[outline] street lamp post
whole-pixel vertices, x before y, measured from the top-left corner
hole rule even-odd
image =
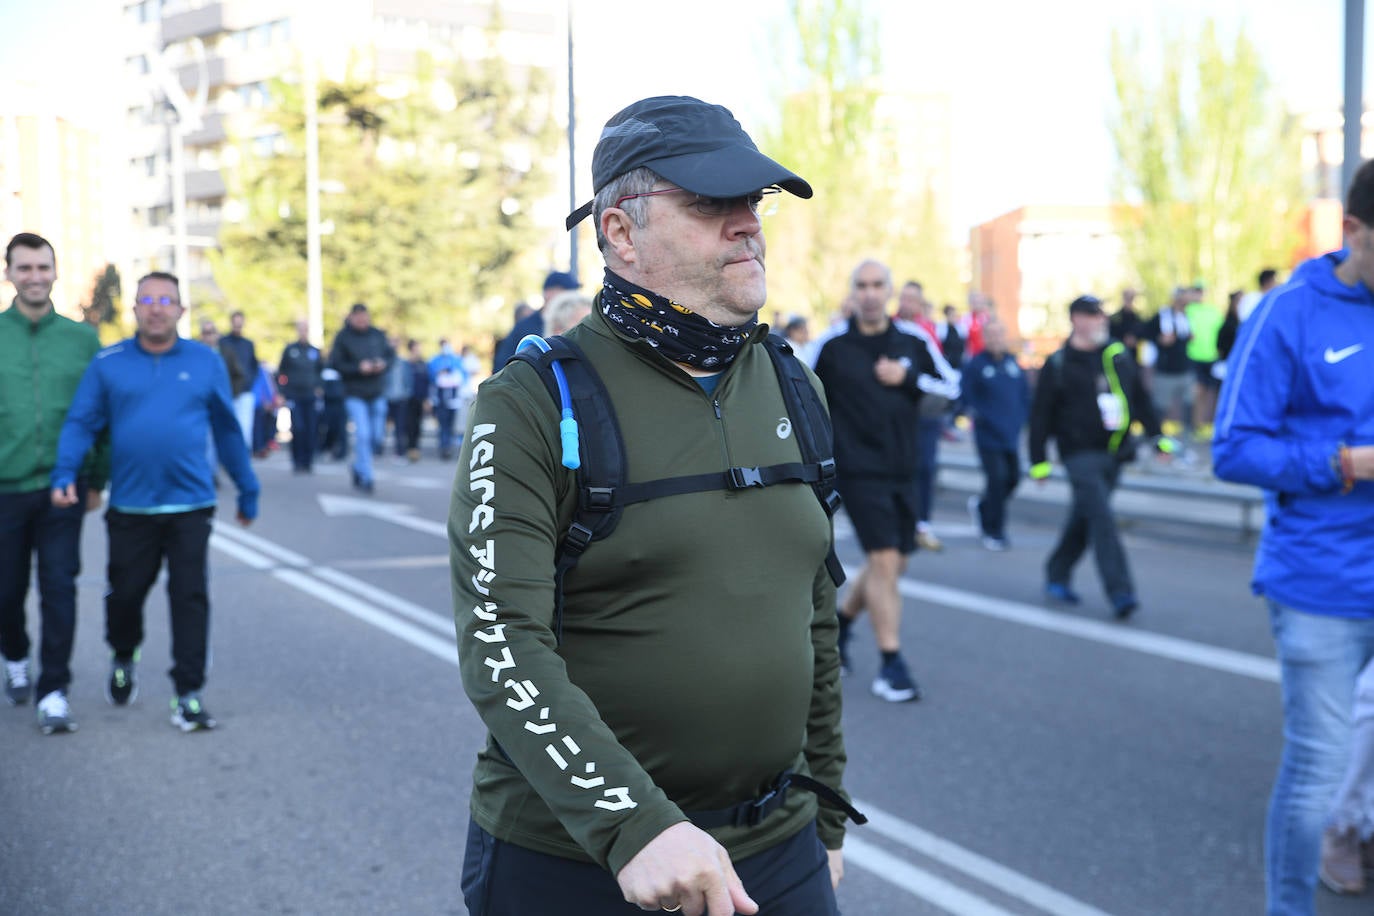
[[[1342,184],[1340,192],[1343,199],[1361,162],[1362,150],[1363,82],[1364,0],[1345,0],[1345,74],[1344,97],[1344,145],[1342,169]]]

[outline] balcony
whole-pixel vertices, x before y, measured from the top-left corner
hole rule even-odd
[[[225,85],[237,86],[267,81],[279,75],[288,67],[290,62],[287,52],[280,49],[262,49],[249,51],[235,51],[231,55],[217,54],[208,58],[206,62],[207,89]],[[187,63],[178,67],[175,73],[180,84],[188,93],[194,93],[198,88],[200,77],[200,66],[196,63]]]
[[[217,170],[191,169],[187,172],[185,182],[187,199],[192,200],[213,199],[225,197],[226,189],[221,173]]]
[[[207,146],[223,143],[227,138],[224,114],[211,113],[203,116],[201,129],[187,134],[184,142],[189,146]]]
[[[205,38],[226,31],[234,31],[275,18],[275,5],[261,0],[224,0],[224,2],[210,3],[200,8],[166,17],[162,22],[162,41],[167,44],[193,37]]]

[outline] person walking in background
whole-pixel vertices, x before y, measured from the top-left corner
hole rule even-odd
[[[411,463],[419,462],[420,456],[420,441],[422,424],[429,402],[429,381],[428,366],[422,355],[419,341],[411,338],[407,344],[408,359],[405,364],[411,375],[410,396],[406,406],[405,416],[404,442],[406,459]]]
[[[1266,601],[1280,665],[1284,745],[1270,803],[1265,834],[1266,889],[1270,916],[1310,916],[1314,911],[1323,832],[1330,825],[1333,798],[1352,758],[1353,716],[1359,674],[1374,658],[1374,403],[1370,381],[1374,377],[1374,161],[1359,167],[1347,193],[1343,220],[1346,248],[1300,264],[1289,282],[1273,290],[1242,325],[1228,365],[1211,453],[1216,476],[1265,489],[1267,515],[1255,561],[1252,589]]]
[[[455,435],[455,425],[460,413],[462,398],[468,375],[463,359],[455,354],[449,339],[440,339],[440,353],[429,361],[428,370],[431,386],[431,393],[438,434],[438,451],[441,461],[452,458],[456,442]]]
[[[1122,289],[1120,309],[1110,318],[1109,327],[1112,338],[1121,341],[1133,358],[1140,359],[1139,346],[1147,335],[1147,321],[1140,316],[1135,307],[1135,302],[1138,297],[1138,291],[1132,287],[1126,287]]]
[[[1272,268],[1264,268],[1257,276],[1257,290],[1245,293],[1238,307],[1239,320],[1243,322],[1248,319],[1265,295],[1278,285],[1277,271]]]
[[[346,399],[342,376],[331,364],[331,353],[323,353],[320,374],[320,384],[322,409],[320,427],[320,453],[330,456],[334,461],[342,461],[348,454],[348,444]]]
[[[400,357],[400,340],[393,335],[387,338],[388,345],[396,356],[389,365],[384,378],[383,393],[387,406],[387,416],[393,432],[394,451],[398,463],[406,463],[406,449],[408,433],[408,415],[413,389],[413,373],[407,361]]]
[[[1032,479],[1043,481],[1052,471],[1047,455],[1047,441],[1053,437],[1072,490],[1071,503],[1061,534],[1045,565],[1045,595],[1051,599],[1076,606],[1082,600],[1071,586],[1073,569],[1091,545],[1105,593],[1117,619],[1128,619],[1140,605],[1110,502],[1124,463],[1134,458],[1136,447],[1131,431],[1132,422],[1139,421],[1163,454],[1174,450],[1172,441],[1161,437],[1160,425],[1140,378],[1138,366],[1119,342],[1111,342],[1107,318],[1097,297],[1084,294],[1068,306],[1072,332],[1065,345],[1046,360],[1033,396],[1030,418],[1029,447]]]
[[[58,274],[53,247],[44,237],[25,232],[15,235],[7,244],[5,276],[17,293],[10,307],[0,314],[0,404],[4,409],[0,438],[0,651],[5,665],[5,697],[13,706],[27,703],[31,692],[37,697],[37,724],[45,734],[76,730],[67,695],[77,610],[76,578],[80,572],[80,541],[84,514],[99,508],[108,470],[108,454],[102,445],[84,455],[75,478],[75,498],[69,506],[55,507],[50,498],[50,476],[56,461],[58,434],[83,374],[100,345],[94,328],[57,314],[50,295]],[[36,690],[30,675],[29,656],[32,645],[27,628],[25,606],[35,556],[41,616]]]
[[[1187,354],[1194,373],[1192,428],[1201,441],[1210,440],[1217,395],[1221,381],[1220,375],[1213,370],[1218,360],[1217,338],[1226,314],[1212,303],[1204,301],[1204,287],[1198,283],[1190,291],[1191,301],[1186,312],[1192,335],[1187,345]]]
[[[257,401],[253,390],[259,374],[259,363],[253,341],[242,335],[246,317],[242,311],[236,310],[230,314],[230,332],[221,339],[221,350],[232,354],[242,375],[238,384],[233,387],[235,415],[243,431],[245,443],[252,451],[255,426],[255,416]]]
[[[590,299],[576,292],[564,292],[554,297],[543,309],[544,321],[542,335],[546,338],[565,333],[580,322],[591,312],[592,304]]]
[[[520,341],[530,335],[542,335],[545,323],[543,312],[554,299],[561,294],[580,289],[580,284],[572,274],[560,271],[552,271],[545,278],[542,290],[542,302],[540,310],[532,310],[523,317],[518,317],[510,333],[498,343],[494,351],[493,372],[500,370],[516,350]]]
[[[213,429],[219,459],[238,487],[238,521],[247,526],[257,515],[259,487],[233,408],[224,362],[200,344],[178,338],[176,328],[182,311],[177,278],[157,271],[140,279],[135,296],[136,336],[100,351],[83,375],[60,434],[56,463],[51,474],[51,502],[60,509],[76,505],[80,498],[76,482],[83,457],[100,434],[108,430],[111,442],[111,489],[107,516],[109,589],[106,598],[106,635],[114,656],[106,693],[113,705],[126,705],[136,698],[138,653],[143,637],[144,600],[166,561],[172,636],[172,724],[184,731],[214,728],[216,723],[200,699],[206,678],[209,633],[208,544],[217,499],[204,444]]]
[[[1151,383],[1153,409],[1163,423],[1173,423],[1178,430],[1188,430],[1192,421],[1192,394],[1195,378],[1195,373],[1188,358],[1188,346],[1192,333],[1186,310],[1191,298],[1190,291],[1180,286],[1175,288],[1170,304],[1158,312],[1147,324],[1145,336],[1154,345],[1155,354]]]
[[[340,373],[345,393],[345,406],[354,430],[354,460],[352,468],[352,483],[356,489],[369,494],[375,492],[374,455],[381,452],[384,441],[387,403],[384,393],[384,382],[387,371],[396,357],[394,350],[383,332],[372,326],[369,311],[365,304],[357,303],[352,306],[343,328],[338,332],[331,348],[331,364]]]
[[[253,388],[255,403],[253,439],[252,443],[253,457],[264,458],[279,446],[276,440],[278,420],[278,412],[282,405],[282,399],[277,390],[273,374],[267,365],[260,363],[257,376]]]
[[[1228,358],[1233,350],[1241,322],[1239,308],[1245,294],[1240,290],[1234,290],[1229,294],[1227,311],[1217,335],[1217,362],[1213,365],[1212,374],[1217,378],[1219,386],[1225,378]]]
[[[985,479],[984,495],[969,497],[970,513],[983,547],[991,551],[1004,551],[1008,546],[1006,531],[1006,504],[1020,481],[1021,467],[1019,447],[1021,432],[1028,418],[1030,397],[1028,382],[1014,355],[1008,352],[1006,328],[995,317],[984,325],[985,350],[966,363],[961,375],[962,396],[974,419],[974,438]]]
[[[815,372],[824,384],[833,422],[838,489],[865,555],[865,566],[848,589],[839,608],[839,642],[843,668],[850,669],[848,643],[854,621],[867,608],[881,657],[881,669],[872,684],[872,693],[891,703],[917,700],[922,694],[900,650],[901,599],[897,583],[917,545],[915,530],[920,508],[917,477],[920,466],[917,435],[922,402],[928,393],[951,400],[959,393],[936,346],[917,325],[893,321],[885,311],[893,290],[887,266],[869,259],[854,268],[850,284],[856,299],[855,316],[818,338]]]
[[[322,352],[309,341],[309,325],[304,319],[296,322],[297,340],[285,346],[278,364],[277,382],[291,417],[291,451],[293,472],[303,474],[312,473],[319,425],[317,401],[321,395]]]

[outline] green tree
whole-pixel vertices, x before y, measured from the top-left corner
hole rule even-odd
[[[121,280],[117,268],[112,264],[107,264],[96,276],[88,301],[82,307],[85,321],[95,326],[99,329],[101,325],[112,325],[118,323],[117,304],[121,296]]]
[[[1297,242],[1299,218],[1308,198],[1303,186],[1298,125],[1277,99],[1255,46],[1241,31],[1230,48],[1224,46],[1213,21],[1207,21],[1196,41],[1169,34],[1163,39],[1158,62],[1145,61],[1139,35],[1112,34],[1111,61],[1117,104],[1110,126],[1119,162],[1114,182],[1117,199],[1128,204],[1114,210],[1127,257],[1153,306],[1161,305],[1175,285],[1203,281],[1218,305],[1224,290],[1249,285],[1261,267],[1290,265]]]
[[[407,79],[378,82],[366,53],[356,55],[347,80],[319,85],[322,265],[327,343],[351,302],[368,302],[378,326],[399,336],[420,338],[430,347],[438,336],[460,338],[480,346],[510,320],[504,307],[544,265],[539,257],[540,230],[532,220],[533,202],[545,194],[550,181],[540,165],[552,151],[558,134],[551,115],[552,87],[544,70],[511,68],[497,56],[494,45],[485,59],[461,62],[445,73],[423,55]],[[240,140],[239,166],[225,177],[242,217],[221,230],[221,250],[211,255],[217,283],[229,306],[257,315],[262,338],[286,337],[291,320],[305,311],[306,251],[303,94],[300,85],[277,80],[268,121],[280,137],[274,155],[256,156],[250,138]]]
[[[898,146],[892,118],[903,116],[901,111],[884,112],[877,24],[858,0],[790,0],[780,59],[789,62],[781,68],[777,124],[761,133],[761,148],[810,182],[816,194],[810,201],[787,198],[765,227],[769,249],[770,308],[808,313],[823,318],[831,314],[846,294],[851,270],[862,258],[875,257],[891,265],[897,285],[909,277],[921,280],[932,298],[952,298],[958,289],[957,265],[935,191],[926,182],[904,183],[903,176],[919,175],[926,166]]]

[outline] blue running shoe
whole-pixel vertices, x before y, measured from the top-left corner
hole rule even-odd
[[[877,678],[873,682],[871,689],[874,694],[885,701],[895,703],[918,700],[921,695],[920,688],[911,677],[902,656],[897,655],[890,661],[884,663]]]
[[[1081,603],[1081,599],[1078,593],[1074,592],[1066,583],[1048,582],[1045,586],[1045,595],[1050,599],[1071,605],[1077,605]]]

